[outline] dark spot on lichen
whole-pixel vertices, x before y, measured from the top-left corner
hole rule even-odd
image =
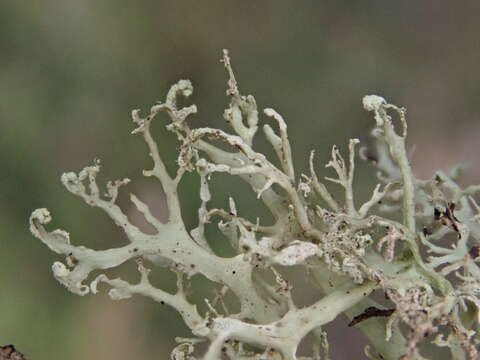
[[[372,306],[367,308],[360,314],[354,317],[348,325],[350,327],[351,327],[363,321],[372,317],[388,317],[392,315],[395,310],[396,309],[385,309],[385,310],[377,308]]]
[[[426,227],[423,227],[422,231],[424,235],[424,236],[428,236],[432,234],[431,230]]]
[[[472,246],[469,251],[469,254],[472,259],[475,259],[479,257],[480,253],[480,247],[478,246]]]

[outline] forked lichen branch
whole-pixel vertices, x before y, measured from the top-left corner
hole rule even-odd
[[[254,148],[260,117],[255,97],[241,95],[228,53],[224,51],[222,61],[228,73],[227,95],[231,101],[223,114],[232,131],[210,128],[190,128],[189,116],[198,112],[196,105],[178,108],[178,97],[190,97],[193,91],[191,81],[181,80],[172,86],[164,101],[153,105],[145,118],[138,109],[131,113],[136,127],[132,133],[142,135],[154,165],[143,174],[156,178],[165,195],[169,216],[163,223],[153,215],[145,202],[131,193],[131,203],[157,231],[147,234],[132,223],[116,202],[119,191],[129,183],[128,178],[107,183],[105,196],[96,179],[101,167],[98,160],[78,173],[68,172],[61,176],[63,185],[87,204],[102,210],[125,232],[129,245],[106,250],[95,250],[71,243],[67,231],[45,229],[52,217],[47,209],[36,209],[30,217],[30,228],[33,234],[55,252],[64,256],[65,260],[52,265],[54,277],[69,290],[78,295],[95,294],[106,285],[113,300],[143,295],[178,311],[194,337],[190,339],[179,339],[180,344],[172,352],[172,359],[287,359],[308,359],[297,355],[299,343],[311,332],[315,339],[309,359],[328,359],[329,344],[323,327],[343,312],[353,321],[349,324],[364,332],[370,342],[364,353],[371,359],[424,359],[427,355],[419,351],[421,342],[449,350],[451,359],[476,359],[479,340],[477,333],[480,305],[480,269],[477,264],[480,253],[480,208],[476,199],[480,186],[461,187],[457,183],[458,172],[446,173],[439,171],[431,179],[421,180],[413,175],[406,146],[407,126],[404,110],[373,94],[362,99],[365,110],[373,112],[375,123],[372,133],[377,147],[373,150],[360,148],[360,156],[372,162],[379,180],[369,200],[359,206],[355,193],[355,165],[357,139],[350,140],[346,159],[335,145],[323,179],[318,175],[312,151],[309,161],[309,174],[300,174],[294,166],[286,121],[275,109],[267,108],[262,112],[266,115],[263,133],[278,159],[274,162]],[[234,200],[238,195],[233,190],[225,208],[212,208],[210,180],[218,172],[243,179],[273,216],[273,223],[249,219],[238,210]],[[183,220],[177,187],[187,171],[198,173],[200,206],[197,226],[189,232]],[[170,118],[166,129],[176,135],[180,144],[176,174],[168,173],[150,126],[163,112]],[[280,270],[294,266],[304,267],[311,283],[319,288],[319,299],[310,306],[298,308],[291,294],[297,285],[284,279]],[[219,286],[215,295],[205,300],[208,310],[203,312],[187,299],[186,290],[193,274],[201,274]],[[139,283],[130,283],[120,278],[113,279],[101,274],[92,280],[91,272],[115,268],[131,260],[138,262]],[[207,224],[216,224],[236,253],[234,257],[224,258],[212,249],[205,231]],[[176,272],[178,289],[173,293],[157,288],[149,280],[149,272],[153,267]],[[373,292],[384,293],[390,304],[385,308],[371,297]],[[325,181],[342,188],[343,199],[335,199]],[[231,292],[238,300],[241,309],[236,312],[224,298]],[[211,344],[204,355],[196,353],[195,344],[206,340]],[[396,130],[394,115],[398,118],[401,131]],[[225,142],[229,151],[214,144]]]

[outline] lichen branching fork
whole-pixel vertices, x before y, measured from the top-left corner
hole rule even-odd
[[[44,208],[35,210],[30,217],[30,228],[33,234],[55,252],[64,256],[65,260],[52,265],[54,277],[70,291],[79,295],[96,294],[101,283],[108,285],[110,297],[115,300],[128,298],[136,294],[149,297],[178,311],[192,332],[192,339],[181,339],[171,355],[172,359],[302,359],[329,359],[329,347],[324,326],[344,312],[351,320],[350,325],[359,328],[370,341],[364,352],[371,359],[423,359],[432,345],[444,348],[452,359],[477,359],[480,270],[478,266],[480,233],[480,208],[475,200],[480,186],[460,187],[456,181],[460,171],[437,172],[432,179],[420,180],[413,175],[406,149],[407,126],[404,109],[389,104],[380,96],[370,95],[363,99],[364,108],[374,114],[375,124],[373,131],[376,149],[359,148],[361,157],[370,161],[380,180],[369,200],[358,206],[354,189],[354,173],[357,139],[350,140],[347,159],[334,145],[326,168],[330,175],[321,180],[315,171],[313,151],[308,174],[296,175],[286,124],[282,116],[272,108],[264,109],[264,116],[276,125],[263,124],[263,134],[276,153],[278,166],[254,148],[260,117],[254,96],[241,96],[228,53],[224,51],[222,61],[228,73],[227,97],[231,100],[223,115],[232,132],[211,128],[191,128],[186,118],[198,111],[195,105],[179,108],[176,99],[191,96],[193,88],[189,80],[181,80],[172,86],[164,101],[153,106],[144,118],[138,109],[132,112],[135,130],[146,142],[154,166],[143,175],[156,178],[163,189],[169,213],[167,221],[159,221],[140,198],[130,194],[132,204],[156,230],[154,234],[142,232],[116,203],[119,188],[128,185],[129,179],[107,182],[105,193],[95,181],[101,167],[98,161],[80,171],[64,173],[60,179],[69,192],[81,198],[89,205],[103,210],[125,233],[129,245],[105,250],[96,250],[73,244],[65,230],[48,231],[45,227],[51,220],[50,212]],[[273,224],[242,216],[236,205],[233,190],[225,208],[211,208],[210,178],[219,172],[242,178],[274,217]],[[165,129],[176,134],[181,145],[175,175],[167,171],[151,130],[151,124],[161,112],[171,119]],[[178,195],[178,186],[186,172],[196,172],[200,178],[199,192],[198,227],[188,230],[184,223]],[[320,289],[318,301],[300,309],[291,297],[296,285],[285,280],[281,272],[291,266],[304,267],[309,280]],[[202,314],[187,298],[186,289],[193,274],[201,274],[218,285],[216,294],[205,301],[209,310]],[[115,268],[130,260],[137,260],[140,281],[133,284],[119,278],[112,279],[102,274],[91,280],[90,272]],[[220,256],[210,247],[205,230],[206,224],[217,225],[237,255],[229,258]],[[177,276],[177,289],[174,294],[155,287],[148,280],[151,267],[173,271]],[[314,337],[310,357],[298,357],[297,350],[300,342],[310,332]],[[326,185],[326,181],[343,188],[344,198],[335,200]],[[233,293],[241,306],[235,312],[224,297]],[[207,353],[198,355],[194,345],[201,341],[209,341]],[[389,299],[380,304],[371,298],[373,291]]]

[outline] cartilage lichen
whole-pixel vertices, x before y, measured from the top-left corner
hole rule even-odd
[[[279,166],[254,149],[253,143],[259,128],[260,115],[254,97],[241,95],[226,50],[222,61],[228,73],[227,95],[231,101],[223,114],[233,132],[206,127],[191,128],[187,118],[198,111],[195,105],[179,108],[176,99],[190,96],[193,91],[191,81],[181,80],[172,86],[164,102],[155,104],[144,118],[138,109],[131,113],[136,127],[132,133],[143,136],[154,166],[143,174],[157,179],[165,194],[169,215],[165,222],[155,218],[145,203],[132,194],[130,200],[156,230],[154,234],[146,233],[131,223],[116,201],[120,187],[128,185],[128,178],[107,183],[105,196],[96,181],[100,166],[99,160],[79,171],[62,174],[61,181],[68,191],[107,213],[124,231],[129,241],[126,246],[104,250],[95,250],[72,244],[65,230],[48,231],[45,227],[52,219],[48,209],[35,209],[30,218],[30,228],[33,234],[55,252],[65,257],[65,262],[55,262],[52,267],[54,277],[70,291],[79,295],[98,292],[100,283],[107,284],[112,300],[124,299],[139,294],[177,310],[192,333],[192,339],[182,339],[171,355],[171,359],[328,359],[328,340],[323,327],[344,312],[370,341],[364,352],[371,359],[423,359],[427,356],[420,344],[435,345],[449,351],[451,359],[477,359],[479,340],[477,332],[480,304],[480,270],[478,266],[480,239],[480,208],[475,199],[480,186],[460,187],[457,182],[458,172],[436,172],[431,179],[418,179],[413,175],[406,149],[407,126],[405,109],[390,104],[381,96],[369,95],[362,100],[365,110],[373,113],[375,149],[359,148],[360,157],[370,161],[379,182],[368,201],[358,205],[353,188],[358,139],[350,139],[347,158],[334,146],[322,180],[315,169],[314,153],[310,157],[309,174],[298,174],[294,167],[286,122],[276,110],[267,107],[263,113],[277,124],[276,130],[266,123],[262,133],[275,151]],[[210,178],[219,172],[241,177],[273,215],[274,223],[252,222],[237,211],[232,191],[226,209],[209,207],[211,193]],[[151,130],[151,123],[161,111],[167,113],[171,121],[165,128],[177,136],[180,146],[176,174],[167,171]],[[200,178],[198,226],[190,232],[184,225],[177,187],[186,172],[196,172]],[[299,308],[290,294],[297,284],[285,281],[277,267],[303,266],[323,295],[312,305]],[[185,290],[191,276],[198,273],[219,285],[216,298],[205,299],[209,311],[201,313],[187,298]],[[227,258],[218,256],[209,244],[205,230],[206,223],[215,223],[238,255]],[[140,282],[133,284],[119,278],[112,279],[103,274],[91,279],[89,273],[113,268],[132,260],[137,260]],[[177,274],[177,290],[174,294],[154,287],[149,280],[150,267],[166,268]],[[315,338],[310,357],[299,357],[296,350],[303,338],[311,332]],[[229,292],[236,296],[241,306],[235,313],[222,298]],[[386,308],[371,298],[375,290],[384,292],[390,304]],[[343,188],[344,199],[333,198],[325,182]],[[200,341],[209,341],[207,353],[198,355],[194,346]],[[399,133],[394,125],[394,116],[400,122]],[[218,146],[218,141],[224,142],[231,150]]]

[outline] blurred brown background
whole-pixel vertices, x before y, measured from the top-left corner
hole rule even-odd
[[[81,298],[67,292],[53,279],[49,266],[59,258],[28,233],[28,214],[37,207],[48,207],[55,218],[51,228],[62,227],[71,233],[72,242],[101,249],[126,243],[123,236],[102,212],[88,207],[61,187],[59,178],[63,171],[79,170],[97,157],[103,159],[103,179],[129,177],[135,181],[124,192],[134,192],[151,204],[159,216],[164,215],[161,191],[158,185],[141,177],[141,169],[151,166],[140,136],[131,136],[130,111],[135,108],[148,109],[153,102],[163,99],[169,86],[180,78],[191,78],[196,89],[191,100],[199,106],[199,114],[191,119],[192,125],[224,127],[221,114],[225,105],[225,72],[219,61],[222,48],[229,48],[242,93],[255,95],[260,108],[274,107],[287,119],[298,171],[304,171],[309,151],[316,148],[318,169],[322,169],[332,145],[338,143],[343,150],[350,136],[366,141],[373,120],[361,108],[361,98],[373,92],[409,109],[409,140],[417,146],[413,157],[416,173],[428,177],[436,167],[446,169],[463,160],[470,162],[466,183],[480,178],[478,151],[480,127],[478,102],[480,86],[480,3],[476,1],[301,1],[158,1],[138,0],[26,1],[2,0],[0,10],[0,344],[13,343],[32,359],[166,359],[174,344],[173,335],[188,336],[189,332],[175,312],[142,297],[114,303],[103,294]],[[335,359],[361,358],[362,345],[354,330],[347,329],[345,319],[338,319],[331,336]],[[198,179],[191,175],[182,183],[185,222],[195,224]],[[163,130],[162,119],[155,125],[157,139],[169,165],[173,166],[178,143]],[[374,182],[370,169],[364,163],[358,167],[357,189],[364,194]],[[224,206],[233,183],[218,181],[217,204]],[[239,193],[241,213],[256,207],[255,196]],[[157,273],[156,282],[167,289],[173,288],[171,274]],[[132,265],[110,274],[134,280],[136,276]],[[199,280],[196,285],[201,297],[211,295],[209,285]],[[310,288],[306,296],[319,296]]]

